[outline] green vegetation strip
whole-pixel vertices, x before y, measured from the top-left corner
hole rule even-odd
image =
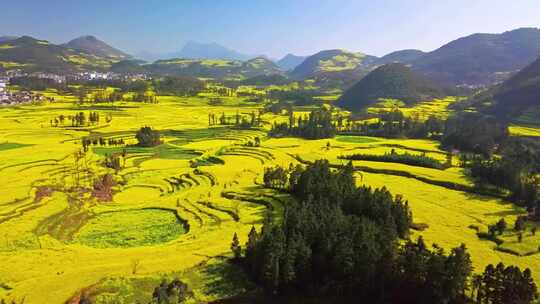
[[[402,154],[392,153],[387,153],[383,155],[365,154],[355,154],[342,156],[338,157],[341,159],[354,160],[359,160],[381,162],[398,163],[405,164],[409,165],[437,169],[442,170],[448,167],[446,166],[435,159],[424,155],[415,155],[407,153]]]
[[[168,242],[177,238],[188,231],[189,227],[185,221],[179,217],[175,210],[155,208],[108,212],[99,214],[90,220],[80,231],[76,236],[76,240],[81,243],[93,247],[101,248],[124,247],[130,247],[151,245]]]
[[[0,143],[0,151],[15,149],[29,146],[33,146],[31,144],[27,144],[13,143]]]

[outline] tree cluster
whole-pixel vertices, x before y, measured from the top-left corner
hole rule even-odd
[[[342,118],[338,116],[338,130],[343,133],[351,134],[356,134],[364,136],[373,136],[389,138],[427,138],[439,136],[444,130],[444,121],[434,116],[429,116],[427,120],[422,120],[418,117],[406,117],[398,108],[391,111],[384,111],[379,114],[379,120],[375,123],[354,123],[350,121],[346,124],[342,123]]]
[[[475,155],[471,156],[463,155],[462,157],[464,165],[469,169],[471,175],[475,180],[476,185],[481,188],[488,186],[494,186],[500,190],[509,190],[508,198],[512,201],[519,205],[532,208],[538,204],[540,199],[540,182],[537,175],[540,171],[540,153],[536,151],[524,142],[517,140],[507,142],[501,150],[501,155],[489,156]]]
[[[332,118],[332,112],[323,108],[321,109],[312,111],[307,117],[299,115],[297,119],[291,109],[289,112],[289,123],[274,123],[274,124],[269,132],[269,136],[274,137],[295,136],[310,139],[317,139],[330,138],[334,137],[337,131]]]
[[[151,147],[159,145],[162,143],[160,139],[160,133],[157,131],[152,129],[151,127],[146,126],[141,128],[137,132],[135,136],[138,141],[138,145],[142,147]]]
[[[227,125],[237,127],[235,128],[248,129],[260,126],[262,122],[261,116],[261,112],[255,113],[257,112],[252,112],[248,114],[241,114],[237,111],[235,115],[227,115],[223,112],[222,114],[218,116],[213,113],[208,113],[208,122],[209,126],[220,125]]]
[[[131,99],[133,102],[152,103],[156,103],[159,101],[158,100],[155,94],[151,92],[137,92],[133,94]]]
[[[89,147],[92,145],[95,146],[121,146],[125,145],[124,139],[120,138],[121,139],[108,138],[110,139],[105,139],[102,137],[84,137],[81,143],[85,152],[87,152]]]
[[[44,91],[48,89],[52,88],[56,89],[60,91],[64,91],[67,89],[67,85],[64,83],[59,83],[52,79],[35,77],[27,76],[21,77],[14,77],[10,79],[10,84],[19,86],[22,90],[33,91]]]
[[[374,189],[356,186],[351,164],[333,171],[327,161],[318,161],[308,167],[270,168],[264,172],[265,185],[288,191],[297,199],[297,203],[287,206],[282,223],[277,223],[266,216],[261,232],[251,228],[243,255],[237,239],[231,247],[236,257],[245,267],[250,275],[270,294],[285,296],[312,296],[362,299],[369,303],[466,303],[472,269],[471,258],[463,244],[447,253],[435,244],[431,250],[420,237],[416,242],[409,240],[400,246],[399,238],[407,238],[412,219],[407,203],[401,196],[394,197],[385,189]],[[527,300],[520,302],[484,302],[489,303],[531,303],[536,288],[532,280],[505,282],[516,278],[507,276],[499,284],[507,284],[520,294],[513,297]]]
[[[124,99],[124,95],[121,91],[116,90],[109,92],[105,90],[98,90],[91,95],[91,100],[90,98],[89,102],[94,103],[113,103],[119,101],[123,101]]]
[[[102,165],[108,168],[116,170],[114,171],[118,171],[123,168],[122,167],[122,157],[123,157],[125,161],[126,154],[125,150],[121,155],[117,153],[114,153],[110,155],[106,155]]]
[[[176,279],[171,282],[167,282],[167,280],[163,280],[159,286],[154,289],[152,296],[152,301],[148,304],[168,304],[185,303],[189,298],[193,296],[193,292],[189,290],[188,285],[180,280]]]
[[[517,267],[513,266],[507,266],[500,263],[495,266],[489,264],[482,275],[475,275],[472,281],[472,286],[473,296],[477,303],[496,304],[520,304],[531,303],[538,297],[536,284],[535,284],[529,269],[522,271]]]
[[[198,79],[193,77],[183,76],[168,76],[161,78],[153,80],[152,84],[156,93],[159,95],[189,96],[195,96],[199,93],[205,89],[205,83]]]
[[[509,134],[507,125],[499,122],[493,118],[485,117],[480,114],[472,113],[464,113],[464,114],[451,117],[445,122],[444,134],[441,140],[442,146],[447,149],[458,149],[464,151],[468,151],[487,156],[491,155],[497,146],[499,144],[508,138]]]
[[[84,112],[80,112],[72,116],[67,116],[67,118],[71,120],[71,127],[82,127],[91,125],[95,125],[99,124],[100,120],[100,116],[98,112],[90,112],[87,117]],[[60,125],[58,123],[64,124],[66,116],[61,115],[51,121],[51,125],[56,126]]]
[[[444,164],[435,159],[424,154],[419,155],[408,153],[399,154],[393,150],[389,153],[385,153],[384,155],[366,154],[355,154],[342,156],[338,157],[341,159],[354,160],[359,160],[381,162],[400,163],[415,166],[419,166],[429,168],[440,169],[440,170],[448,168],[449,164]]]
[[[298,106],[311,105],[316,104],[320,104],[321,102],[315,100],[314,97],[317,93],[313,91],[301,90],[270,90],[267,95],[270,99],[274,99],[283,102],[291,102]]]
[[[318,161],[305,169],[299,166],[286,169],[279,167],[265,171],[265,184],[289,190],[300,202],[287,208],[282,225],[276,225],[267,219],[260,234],[254,229],[250,232],[246,246],[245,257],[246,266],[257,281],[264,285],[266,290],[272,293],[304,292],[310,294],[331,294],[342,295],[351,294],[359,285],[381,283],[382,277],[383,265],[390,265],[396,249],[398,236],[405,237],[412,219],[406,203],[400,198],[393,198],[386,189],[356,188],[351,165],[336,171],[331,170],[327,161]],[[374,290],[366,291],[366,295]]]

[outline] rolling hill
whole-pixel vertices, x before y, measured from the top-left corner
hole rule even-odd
[[[0,43],[0,65],[5,69],[22,69],[28,71],[38,71],[64,73],[91,69],[92,70],[107,70],[115,61],[114,59],[101,57],[58,45],[52,44],[44,40],[39,40],[28,36],[24,36],[16,39]]]
[[[277,60],[277,65],[284,71],[291,71],[303,62],[307,57],[305,56],[299,56],[292,54],[287,54],[287,55],[278,61]]]
[[[441,90],[436,86],[428,81],[423,77],[413,72],[410,68],[403,64],[399,63],[391,63],[377,68],[345,92],[337,101],[337,105],[354,112],[360,111],[384,98],[401,100],[407,104],[410,104],[442,96]]]
[[[342,50],[327,50],[308,57],[289,74],[292,79],[299,80],[304,80],[309,79],[314,80],[316,84],[322,87],[346,89],[366,75],[373,69],[373,63],[377,58],[373,56],[367,55],[360,53],[354,53]]]
[[[500,34],[476,34],[461,38],[451,42],[434,51],[426,54],[412,63],[414,69],[439,82],[454,85],[489,85],[502,81],[529,64],[540,56],[540,29],[532,28],[522,28]]]
[[[143,65],[145,62],[141,60],[135,60],[130,59],[126,60],[123,60],[112,64],[110,70],[111,72],[125,74],[134,74],[145,73],[146,71],[144,66]]]
[[[271,61],[263,57],[258,57],[247,61],[216,59],[180,59],[182,58],[163,60],[159,60],[149,65],[144,66],[147,71],[152,74],[161,75],[191,76],[204,78],[233,79],[239,80],[261,75],[265,75],[280,74],[281,72],[278,66]]]
[[[281,69],[275,63],[268,59],[264,57],[258,57],[244,62],[241,73],[246,77],[252,77],[260,75],[265,75],[282,74]]]
[[[343,50],[336,49],[334,50],[330,50],[322,51],[307,58],[290,73],[291,76],[296,79],[305,79],[314,77],[321,74],[336,73],[347,71],[351,71],[366,68],[373,63],[376,57],[367,55],[360,53],[354,53]]]
[[[112,59],[121,60],[130,58],[131,56],[109,45],[93,36],[83,36],[72,40],[62,46],[76,50],[85,52],[92,55],[99,57],[112,58]]]
[[[412,49],[402,50],[393,52],[386,55],[376,60],[374,64],[377,65],[382,65],[390,63],[398,62],[403,63],[411,63],[423,56],[425,53],[424,51]]]

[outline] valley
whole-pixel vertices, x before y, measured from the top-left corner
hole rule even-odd
[[[537,15],[540,5],[532,0],[512,6],[503,1],[435,3],[415,1],[389,3],[358,1],[246,1],[73,2],[61,1],[5,4],[7,12],[0,23],[0,103],[0,304],[306,304],[354,303],[397,304],[540,304],[540,96],[540,30]]]

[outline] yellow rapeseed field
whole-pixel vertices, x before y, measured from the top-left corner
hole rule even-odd
[[[148,303],[153,289],[164,278],[180,277],[194,290],[194,302],[210,301],[238,293],[250,286],[239,270],[226,262],[233,234],[237,233],[243,246],[251,226],[259,227],[268,208],[279,218],[290,197],[261,187],[264,167],[311,162],[325,157],[333,164],[345,163],[339,156],[355,153],[384,154],[393,150],[399,153],[424,154],[443,162],[448,158],[435,142],[426,140],[405,140],[342,136],[327,140],[306,140],[294,138],[268,139],[265,130],[274,121],[287,121],[287,116],[263,114],[264,126],[261,130],[240,130],[228,127],[208,125],[208,114],[248,114],[259,110],[259,105],[225,97],[222,105],[210,106],[206,97],[183,98],[158,96],[158,104],[119,102],[113,105],[77,106],[73,97],[60,96],[50,92],[56,101],[48,104],[0,108],[0,240],[0,298],[36,303],[62,303],[83,291],[95,294],[97,303]],[[441,170],[391,163],[355,161],[358,183],[387,188],[394,194],[401,194],[409,201],[416,223],[425,223],[429,228],[414,233],[446,248],[465,243],[470,251],[476,271],[481,271],[487,263],[503,262],[531,268],[536,281],[540,280],[540,254],[521,256],[499,251],[493,242],[478,239],[476,232],[504,217],[509,223],[525,211],[495,198],[476,195],[465,191],[449,189],[450,184],[466,189],[473,184],[453,159],[453,167]],[[82,137],[124,140],[127,145],[135,145],[135,132],[145,125],[160,131],[163,144],[154,148],[123,147],[91,145],[87,152],[82,151]],[[60,116],[69,117],[81,113],[98,112],[102,118],[99,124],[86,127],[72,127],[69,119],[56,126],[54,120]],[[95,184],[105,173],[114,177],[112,201],[100,201],[90,195]],[[540,245],[540,236],[524,235],[524,242],[518,244],[509,232],[503,247],[519,253],[527,253]],[[121,154],[121,170],[107,169],[102,164],[106,156],[114,153]],[[420,112],[431,106],[438,108],[442,101],[424,105]],[[261,147],[250,146],[257,136],[261,141]]]

